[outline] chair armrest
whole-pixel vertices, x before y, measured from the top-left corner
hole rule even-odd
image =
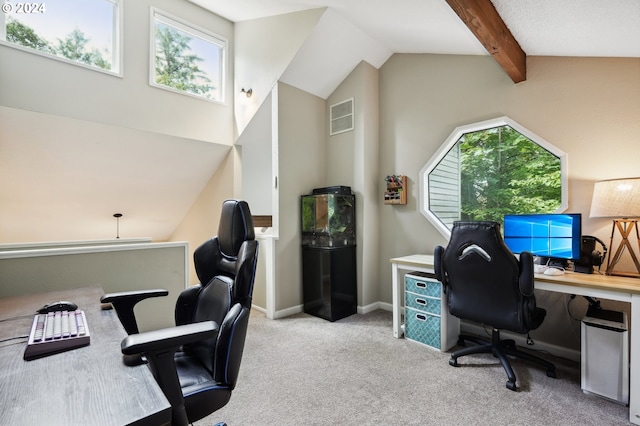
[[[181,345],[213,337],[218,333],[219,327],[215,321],[207,321],[136,334],[129,335],[122,341],[121,348],[123,354],[130,355],[141,353],[145,354],[154,377],[170,403],[172,407],[172,425],[189,425],[188,418],[185,410],[184,401],[174,358],[175,353]]]
[[[436,246],[434,252],[434,272],[437,280],[441,282],[444,291],[446,294],[447,286],[446,277],[442,268],[442,258],[444,254],[445,249],[441,246]]]
[[[147,298],[167,296],[169,291],[162,289],[151,289],[149,290],[139,290],[105,294],[99,299],[103,303],[111,303],[125,329],[128,334],[137,334],[139,331],[134,311],[134,306],[139,302]]]
[[[534,276],[533,255],[529,252],[524,252],[520,253],[519,260],[520,273],[519,278],[519,290],[522,295],[529,297],[534,295]]]
[[[128,291],[122,292],[110,293],[103,295],[100,299],[102,303],[111,303],[120,301],[125,300],[135,300],[139,301],[147,298],[154,297],[164,296],[168,295],[168,291],[163,289],[150,289],[148,290],[140,290]]]
[[[218,332],[219,328],[218,324],[213,321],[201,322],[146,332],[128,336],[122,341],[121,346],[122,353],[126,355],[130,355],[139,353],[162,352],[169,350],[176,350],[182,345],[214,337]]]

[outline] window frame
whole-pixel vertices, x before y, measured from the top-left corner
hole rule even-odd
[[[419,210],[440,233],[448,239],[452,231],[430,210],[429,183],[429,175],[441,162],[464,134],[505,126],[509,126],[552,154],[560,159],[561,181],[561,204],[555,212],[564,212],[568,207],[568,162],[566,153],[531,131],[507,117],[503,116],[498,118],[456,127],[446,140],[426,163],[419,172]]]
[[[154,7],[150,7],[149,72],[149,85],[152,87],[210,102],[226,105],[226,96],[228,52],[229,43],[227,38],[223,36],[206,29]],[[168,86],[156,83],[155,78],[156,32],[156,17],[160,17],[160,22],[176,28],[180,31],[205,40],[213,44],[218,45],[221,51],[220,60],[220,83],[219,87],[220,99],[208,98],[205,96],[181,90]]]
[[[23,51],[28,53],[55,60],[90,70],[122,78],[124,74],[123,72],[124,68],[123,61],[124,63],[123,35],[124,9],[122,5],[123,0],[102,0],[114,4],[115,10],[113,22],[113,40],[112,47],[113,51],[112,58],[113,62],[111,71],[106,69],[76,61],[60,56],[10,42],[6,40],[6,19],[7,15],[4,11],[0,10],[0,21],[2,21],[0,36],[0,45]]]

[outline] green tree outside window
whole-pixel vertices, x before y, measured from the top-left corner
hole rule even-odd
[[[101,52],[97,49],[89,49],[87,46],[90,40],[80,28],[76,28],[63,39],[57,39],[57,45],[55,45],[43,37],[35,30],[29,26],[8,15],[6,29],[6,41],[49,54],[62,57],[77,62],[109,70],[111,69],[111,64],[107,58],[111,54],[108,52]]]
[[[172,28],[162,24],[157,24],[156,29],[155,79],[156,83],[182,91],[210,98],[215,86],[209,84],[211,81],[198,65],[204,60],[197,55],[190,52],[189,44],[192,38]]]
[[[561,177],[560,162],[557,157],[549,152],[509,126],[503,126],[466,134],[460,139],[461,167],[461,220],[492,220],[502,222],[504,214],[545,213],[553,212],[560,207],[561,191]]]
[[[567,209],[566,154],[554,146],[507,117],[499,118],[457,127],[445,142],[420,171],[420,212],[447,238],[455,220],[490,220],[502,223],[505,214],[555,213]]]

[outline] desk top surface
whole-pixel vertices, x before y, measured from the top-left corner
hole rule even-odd
[[[71,300],[84,310],[92,340],[88,346],[30,361],[22,360],[27,337],[0,342],[0,424],[7,425],[63,424],[102,425],[145,424],[159,424],[168,423],[170,419],[170,406],[146,365],[130,367],[123,365],[120,344],[126,334],[113,310],[102,310],[99,300],[104,292],[98,287],[76,289],[4,298],[0,298],[0,340],[28,335],[35,311],[47,303],[59,300]]]
[[[535,279],[536,283],[544,283],[554,285],[564,285],[602,290],[608,291],[621,292],[632,294],[640,294],[640,279],[628,277],[603,275],[599,274],[590,274],[576,273],[569,271],[563,275],[555,276],[540,274],[535,274]],[[434,261],[433,255],[423,254],[415,254],[390,259],[390,263],[409,267],[433,269]]]

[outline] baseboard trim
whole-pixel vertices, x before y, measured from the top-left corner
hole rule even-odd
[[[364,306],[358,306],[357,309],[357,313],[360,314],[367,314],[379,309],[383,309],[381,306],[382,302],[377,302]]]
[[[365,306],[357,306],[357,314],[367,314],[379,309],[388,311],[392,311],[392,305],[388,303],[380,302],[375,302]],[[273,319],[279,319],[284,318],[288,316],[304,312],[304,305],[298,305],[285,309],[276,311]],[[266,313],[265,309],[255,305],[253,305],[252,308],[264,313]]]
[[[251,309],[262,313],[266,315],[266,309],[254,304],[252,304]]]
[[[298,305],[286,309],[280,310],[275,311],[274,318],[275,319],[279,319],[303,312],[304,305]]]
[[[501,336],[507,338],[515,340],[517,345],[537,351],[546,352],[552,355],[577,362],[581,362],[581,354],[579,350],[572,349],[563,347],[538,340],[536,340],[534,345],[530,346],[526,344],[526,336],[505,331],[501,331]],[[363,306],[357,306],[357,314],[367,314],[376,310],[394,311],[391,303],[381,302],[376,302]],[[461,332],[475,335],[483,337],[489,337],[485,331],[484,327],[478,324],[461,321]],[[274,319],[280,319],[285,317],[303,312],[303,305],[299,305],[277,311],[275,313]],[[254,305],[253,308],[261,312],[267,312],[263,309]],[[405,310],[401,307],[401,313]]]
[[[378,302],[379,309],[380,309],[391,312],[393,311],[393,305],[390,303],[382,302]],[[404,307],[401,307],[401,311],[403,314],[404,310]]]

